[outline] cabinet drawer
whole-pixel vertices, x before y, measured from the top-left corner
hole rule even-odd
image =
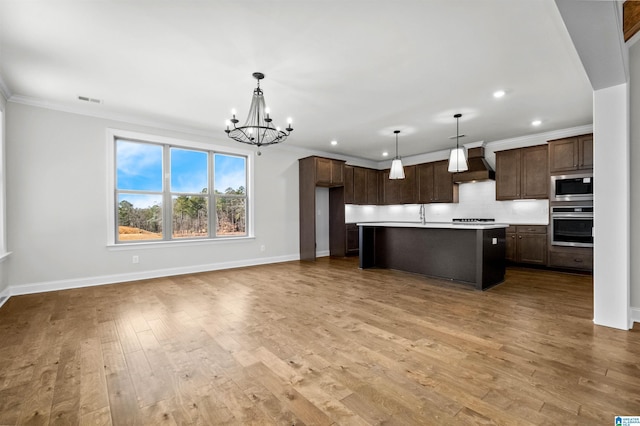
[[[527,233],[546,234],[547,232],[547,226],[545,225],[518,225],[517,228],[517,232],[520,233]]]
[[[549,254],[549,266],[556,267],[568,268],[586,270],[593,270],[593,254],[591,250],[585,251],[576,249],[576,250],[551,251]]]

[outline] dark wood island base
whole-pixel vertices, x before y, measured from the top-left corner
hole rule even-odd
[[[477,290],[485,290],[504,281],[505,271],[505,232],[507,225],[499,225],[415,224],[376,223],[372,224],[363,223],[359,225],[360,253],[360,268],[387,268],[411,272],[473,285]]]

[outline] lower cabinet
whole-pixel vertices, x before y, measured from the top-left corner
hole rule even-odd
[[[572,269],[584,271],[593,271],[593,249],[586,247],[571,247],[551,246],[549,253],[549,266],[552,267]]]
[[[547,225],[512,225],[507,228],[506,235],[506,260],[510,262],[546,266],[547,264],[547,249],[548,245],[547,238]]]
[[[356,224],[352,223],[346,223],[346,256],[353,255],[359,255],[359,228]]]

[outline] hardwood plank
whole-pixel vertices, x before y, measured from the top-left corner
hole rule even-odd
[[[640,413],[640,326],[628,332],[592,325],[592,277],[523,268],[508,268],[505,282],[484,293],[443,281],[391,270],[359,270],[356,259],[321,258],[314,262],[289,262],[48,293],[12,297],[0,310],[0,424],[107,424],[130,425],[157,424],[540,424],[608,424],[614,415]]]

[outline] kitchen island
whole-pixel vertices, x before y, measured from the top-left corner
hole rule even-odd
[[[468,223],[434,222],[428,223],[388,222],[358,222],[360,253],[359,261],[361,268],[387,268],[411,272],[473,285],[477,290],[484,290],[502,282],[505,274],[505,232],[508,225],[495,223]]]

